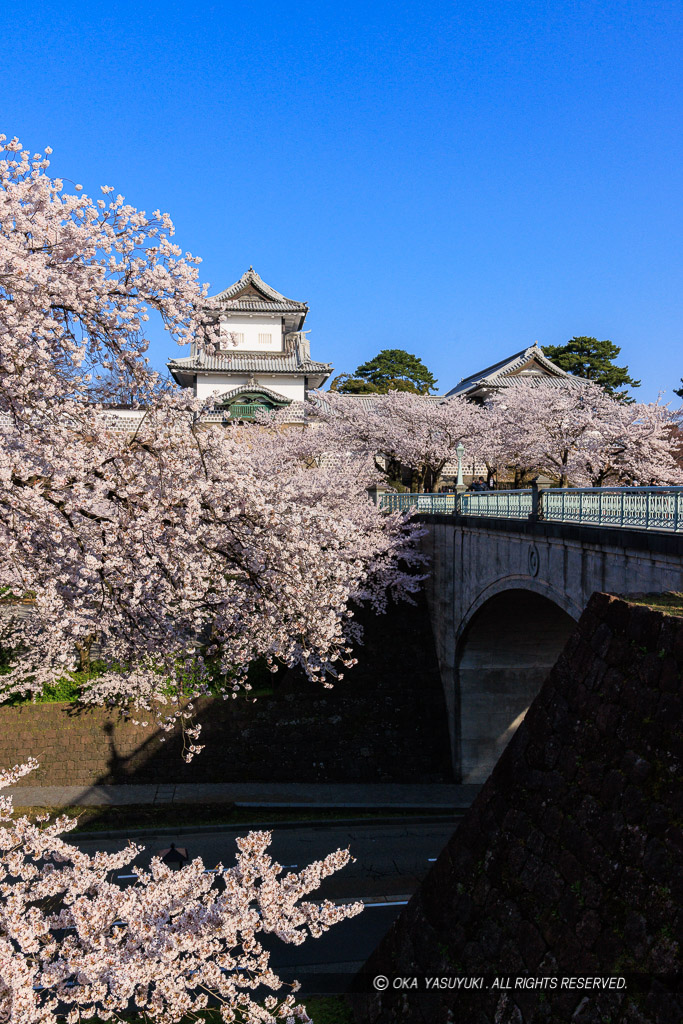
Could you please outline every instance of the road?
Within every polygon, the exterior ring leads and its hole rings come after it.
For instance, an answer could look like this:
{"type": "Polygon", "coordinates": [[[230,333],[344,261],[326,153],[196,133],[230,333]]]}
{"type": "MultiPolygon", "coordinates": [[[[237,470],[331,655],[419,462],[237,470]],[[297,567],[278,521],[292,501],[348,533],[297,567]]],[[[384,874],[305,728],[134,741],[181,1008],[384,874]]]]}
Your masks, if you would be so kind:
{"type": "MultiPolygon", "coordinates": [[[[338,848],[349,848],[356,859],[341,872],[327,879],[310,898],[367,899],[366,908],[362,914],[336,926],[319,939],[308,941],[301,946],[288,946],[267,936],[264,944],[272,950],[271,963],[284,979],[299,978],[304,995],[320,991],[343,991],[348,981],[375,947],[444,846],[456,827],[456,819],[430,824],[408,821],[404,824],[356,823],[349,825],[330,824],[273,829],[272,855],[284,866],[296,870],[338,848]]],[[[186,847],[190,857],[201,856],[208,868],[221,862],[227,867],[233,863],[236,837],[249,830],[242,826],[209,833],[184,834],[176,839],[176,846],[186,847]]],[[[170,838],[150,833],[143,840],[147,850],[135,862],[145,865],[152,855],[169,846],[170,838]]],[[[118,850],[123,845],[115,840],[80,840],[74,836],[74,843],[87,853],[118,850]]]]}

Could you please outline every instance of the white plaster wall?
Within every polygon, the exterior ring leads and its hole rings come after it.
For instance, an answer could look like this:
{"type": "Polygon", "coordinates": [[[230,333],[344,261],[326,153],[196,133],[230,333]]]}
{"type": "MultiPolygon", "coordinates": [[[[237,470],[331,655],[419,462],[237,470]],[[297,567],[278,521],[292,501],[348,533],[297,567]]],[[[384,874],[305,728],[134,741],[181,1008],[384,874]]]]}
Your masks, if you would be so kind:
{"type": "MultiPolygon", "coordinates": [[[[224,394],[231,391],[235,388],[247,384],[250,379],[248,374],[232,374],[228,377],[224,374],[198,374],[196,393],[198,398],[205,400],[214,393],[224,394]]],[[[305,396],[304,377],[297,378],[291,377],[282,380],[276,376],[267,374],[255,374],[254,378],[257,386],[261,385],[278,394],[293,401],[303,401],[305,396]]]]}
{"type": "Polygon", "coordinates": [[[221,336],[226,338],[224,349],[238,351],[283,351],[282,317],[250,316],[246,314],[240,314],[221,321],[220,330],[221,336]],[[270,333],[272,337],[269,345],[259,342],[258,335],[262,333],[270,333]],[[236,344],[228,337],[232,332],[244,334],[244,340],[236,344]]]}
{"type": "Polygon", "coordinates": [[[145,409],[130,409],[121,408],[117,409],[102,409],[102,416],[113,416],[122,419],[127,419],[133,421],[137,421],[141,420],[145,413],[145,409]]]}

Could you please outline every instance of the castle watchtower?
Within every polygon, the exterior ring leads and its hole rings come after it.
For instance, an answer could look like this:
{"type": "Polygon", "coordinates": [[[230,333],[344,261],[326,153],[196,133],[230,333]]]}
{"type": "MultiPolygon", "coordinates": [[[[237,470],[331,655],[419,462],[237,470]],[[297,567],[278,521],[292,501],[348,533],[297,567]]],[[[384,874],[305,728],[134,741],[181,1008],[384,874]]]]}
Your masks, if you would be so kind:
{"type": "Polygon", "coordinates": [[[308,390],[321,387],[331,375],[333,365],[311,360],[308,333],[302,329],[308,312],[308,305],[288,298],[264,282],[251,267],[239,280],[218,294],[206,300],[207,322],[219,323],[219,350],[210,355],[194,348],[188,357],[169,360],[167,366],[180,387],[191,387],[198,398],[205,399],[218,391],[217,408],[232,417],[251,418],[257,409],[275,410],[288,408],[294,419],[298,419],[308,390]]]}

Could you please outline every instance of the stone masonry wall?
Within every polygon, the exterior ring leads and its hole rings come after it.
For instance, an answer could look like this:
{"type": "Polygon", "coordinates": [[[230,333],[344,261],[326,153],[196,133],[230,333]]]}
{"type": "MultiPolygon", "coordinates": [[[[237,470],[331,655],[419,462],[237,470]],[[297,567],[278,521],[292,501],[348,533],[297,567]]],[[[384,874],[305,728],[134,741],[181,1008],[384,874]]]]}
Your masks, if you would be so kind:
{"type": "Polygon", "coordinates": [[[525,988],[454,991],[359,994],[352,997],[358,1024],[569,1024],[679,1024],[683,1017],[681,998],[683,795],[681,791],[682,733],[683,620],[597,593],[591,600],[567,646],[481,792],[423,884],[363,969],[363,978],[422,974],[511,979],[526,976],[625,976],[627,993],[525,988]]]}
{"type": "Polygon", "coordinates": [[[181,759],[181,741],[176,734],[162,742],[165,735],[153,726],[137,727],[117,711],[63,704],[39,704],[0,708],[0,765],[11,766],[34,755],[41,767],[26,780],[26,785],[77,785],[174,782],[449,782],[451,778],[447,725],[441,685],[424,598],[415,605],[392,606],[384,617],[360,613],[366,632],[365,644],[356,651],[360,663],[330,690],[308,682],[301,673],[289,672],[276,687],[275,695],[248,701],[201,700],[196,702],[205,750],[188,765],[181,759]]]}

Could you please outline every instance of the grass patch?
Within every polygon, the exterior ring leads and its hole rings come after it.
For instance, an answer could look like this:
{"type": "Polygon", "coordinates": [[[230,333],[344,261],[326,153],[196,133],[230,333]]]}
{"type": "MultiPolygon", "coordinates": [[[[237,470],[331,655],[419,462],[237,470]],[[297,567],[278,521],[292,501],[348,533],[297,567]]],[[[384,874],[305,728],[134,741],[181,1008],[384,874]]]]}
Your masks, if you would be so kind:
{"type": "MultiPolygon", "coordinates": [[[[103,675],[109,669],[105,662],[94,660],[89,671],[69,671],[52,685],[46,685],[40,695],[27,696],[17,693],[4,702],[8,706],[16,706],[37,703],[78,703],[87,684],[103,675]]],[[[258,698],[266,698],[274,695],[276,674],[271,672],[264,659],[260,659],[249,666],[247,681],[251,687],[250,691],[240,688],[236,698],[248,701],[258,698]]],[[[208,664],[210,674],[208,681],[209,695],[221,698],[225,692],[231,692],[234,677],[219,672],[217,668],[212,672],[210,660],[208,664]]],[[[10,671],[12,663],[12,651],[0,648],[0,675],[6,674],[10,671]]],[[[163,692],[168,696],[177,695],[179,687],[177,683],[169,681],[163,692]]],[[[192,686],[192,679],[186,673],[185,682],[192,686]]],[[[119,666],[115,668],[123,674],[125,670],[119,666]]]]}
{"type": "MultiPolygon", "coordinates": [[[[309,1016],[315,1024],[355,1024],[353,1016],[349,1007],[342,996],[320,996],[297,1000],[305,1005],[309,1016]]],[[[183,1018],[180,1024],[224,1024],[219,1009],[201,1011],[183,1018]]],[[[125,1020],[126,1024],[151,1024],[151,1018],[145,1015],[133,1017],[123,1013],[118,1019],[125,1020]]],[[[105,1024],[98,1018],[88,1018],[89,1024],[105,1024]]],[[[237,1024],[244,1020],[239,1014],[236,1018],[237,1024]]]]}
{"type": "Polygon", "coordinates": [[[683,593],[679,592],[667,592],[663,593],[641,593],[624,595],[624,599],[631,603],[651,608],[671,616],[683,616],[683,593]]]}
{"type": "Polygon", "coordinates": [[[328,996],[303,1000],[309,1015],[315,1024],[354,1024],[354,1018],[349,1007],[343,998],[338,996],[328,996]]]}
{"type": "Polygon", "coordinates": [[[35,821],[39,815],[49,813],[52,818],[62,815],[78,819],[78,826],[71,834],[75,835],[80,832],[117,831],[164,828],[191,828],[201,826],[243,826],[294,821],[305,823],[312,821],[387,819],[435,816],[449,820],[454,817],[453,812],[434,812],[429,809],[421,810],[387,809],[375,810],[335,808],[320,809],[282,808],[236,808],[229,804],[174,804],[160,806],[142,805],[43,807],[15,807],[15,813],[35,821]]]}

